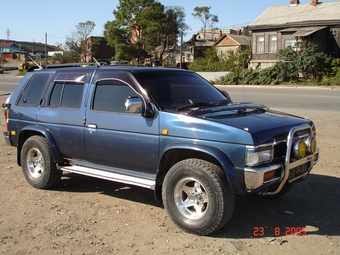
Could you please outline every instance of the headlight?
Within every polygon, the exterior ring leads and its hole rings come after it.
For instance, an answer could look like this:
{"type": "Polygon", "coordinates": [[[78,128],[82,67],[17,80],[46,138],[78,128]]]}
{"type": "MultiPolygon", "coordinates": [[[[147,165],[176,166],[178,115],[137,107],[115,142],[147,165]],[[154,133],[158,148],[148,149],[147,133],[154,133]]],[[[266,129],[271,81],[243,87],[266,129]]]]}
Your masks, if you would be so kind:
{"type": "Polygon", "coordinates": [[[307,151],[307,146],[303,139],[299,139],[295,141],[293,145],[293,149],[295,157],[295,158],[299,159],[304,157],[305,156],[307,151]]]}
{"type": "Polygon", "coordinates": [[[267,146],[253,147],[250,146],[246,148],[246,152],[245,165],[250,166],[254,166],[259,164],[262,163],[271,161],[273,158],[273,146],[271,145],[265,145],[267,146]]]}

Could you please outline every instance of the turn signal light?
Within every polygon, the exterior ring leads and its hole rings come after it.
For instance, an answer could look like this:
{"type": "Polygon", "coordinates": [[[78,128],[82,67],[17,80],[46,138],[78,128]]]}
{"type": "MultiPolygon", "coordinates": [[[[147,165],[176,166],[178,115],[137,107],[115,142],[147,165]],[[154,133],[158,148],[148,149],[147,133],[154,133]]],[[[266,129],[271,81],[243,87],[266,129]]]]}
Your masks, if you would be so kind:
{"type": "Polygon", "coordinates": [[[275,170],[271,171],[269,171],[265,173],[264,174],[263,180],[265,181],[271,179],[275,177],[275,170]]]}

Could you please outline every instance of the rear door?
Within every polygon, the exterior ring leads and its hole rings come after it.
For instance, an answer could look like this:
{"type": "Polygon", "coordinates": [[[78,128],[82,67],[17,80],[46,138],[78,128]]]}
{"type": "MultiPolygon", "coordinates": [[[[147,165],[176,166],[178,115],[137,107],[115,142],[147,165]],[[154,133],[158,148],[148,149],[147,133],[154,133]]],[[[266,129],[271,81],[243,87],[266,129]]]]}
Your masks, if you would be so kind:
{"type": "Polygon", "coordinates": [[[92,98],[89,109],[86,114],[85,135],[85,147],[87,159],[90,163],[99,164],[103,167],[113,167],[112,171],[123,170],[128,170],[150,174],[156,174],[159,150],[159,127],[158,118],[148,119],[143,117],[140,112],[127,112],[125,109],[125,99],[129,97],[141,96],[133,86],[132,82],[125,81],[112,75],[110,79],[107,77],[96,82],[91,92],[92,98]]]}
{"type": "Polygon", "coordinates": [[[68,158],[81,159],[85,160],[84,137],[84,123],[86,104],[86,92],[88,89],[89,84],[87,82],[92,71],[78,69],[73,71],[59,71],[52,80],[45,98],[44,106],[41,107],[37,117],[37,124],[44,127],[52,134],[59,151],[63,157],[68,158]]]}

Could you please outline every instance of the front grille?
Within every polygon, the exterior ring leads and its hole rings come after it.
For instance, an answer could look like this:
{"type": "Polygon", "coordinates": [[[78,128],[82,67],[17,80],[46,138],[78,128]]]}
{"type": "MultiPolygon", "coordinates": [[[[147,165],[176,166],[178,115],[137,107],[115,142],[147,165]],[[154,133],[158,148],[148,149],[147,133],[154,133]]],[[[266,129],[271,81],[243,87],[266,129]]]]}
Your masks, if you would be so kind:
{"type": "Polygon", "coordinates": [[[276,163],[284,161],[284,160],[286,156],[287,149],[287,145],[286,141],[280,141],[282,142],[275,143],[274,148],[274,155],[273,162],[276,163]]]}

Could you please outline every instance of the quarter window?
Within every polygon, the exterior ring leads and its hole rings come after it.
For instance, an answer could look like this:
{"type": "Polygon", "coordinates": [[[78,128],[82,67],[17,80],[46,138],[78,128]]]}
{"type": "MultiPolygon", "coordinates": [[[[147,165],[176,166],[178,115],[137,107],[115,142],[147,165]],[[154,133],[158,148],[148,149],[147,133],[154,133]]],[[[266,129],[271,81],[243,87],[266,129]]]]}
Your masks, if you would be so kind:
{"type": "Polygon", "coordinates": [[[39,104],[46,87],[48,83],[49,77],[48,79],[49,74],[34,74],[36,75],[32,75],[32,76],[25,87],[18,100],[18,105],[22,106],[26,106],[35,107],[39,104]]]}
{"type": "Polygon", "coordinates": [[[256,39],[256,53],[264,53],[264,36],[257,36],[256,39]]]}

